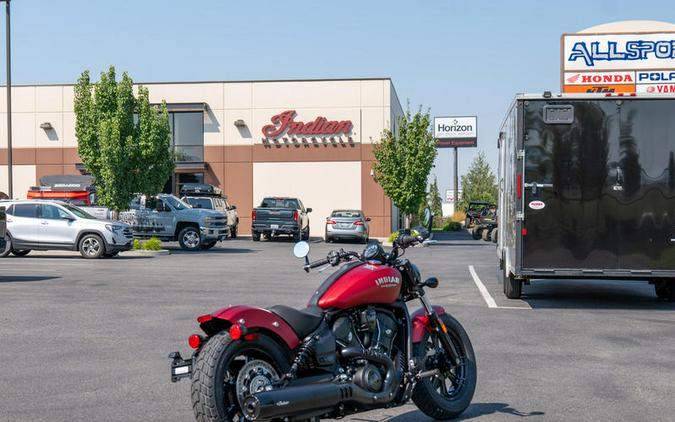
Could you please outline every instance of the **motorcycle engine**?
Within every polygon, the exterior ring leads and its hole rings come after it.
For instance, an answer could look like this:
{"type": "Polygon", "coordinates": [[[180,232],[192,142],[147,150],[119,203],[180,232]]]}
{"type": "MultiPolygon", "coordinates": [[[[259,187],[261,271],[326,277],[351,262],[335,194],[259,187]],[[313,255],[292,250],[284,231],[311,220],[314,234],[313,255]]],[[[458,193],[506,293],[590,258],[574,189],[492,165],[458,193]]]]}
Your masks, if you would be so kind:
{"type": "MultiPolygon", "coordinates": [[[[393,359],[393,343],[397,333],[397,325],[393,314],[387,311],[369,307],[360,311],[356,311],[350,315],[338,318],[333,325],[333,332],[335,336],[338,349],[356,347],[385,354],[393,359]]],[[[384,372],[382,368],[364,359],[356,360],[356,364],[349,367],[354,383],[372,392],[376,392],[381,390],[384,378],[384,372]]]]}

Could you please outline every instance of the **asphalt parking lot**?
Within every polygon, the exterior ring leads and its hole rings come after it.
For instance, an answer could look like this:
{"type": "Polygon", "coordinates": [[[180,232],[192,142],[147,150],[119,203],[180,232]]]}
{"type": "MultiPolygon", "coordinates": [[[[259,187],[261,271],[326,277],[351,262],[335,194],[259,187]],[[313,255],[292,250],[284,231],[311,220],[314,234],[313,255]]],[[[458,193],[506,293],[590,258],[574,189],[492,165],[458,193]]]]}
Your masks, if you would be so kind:
{"type": "MultiPolygon", "coordinates": [[[[186,337],[197,330],[196,316],[232,304],[243,303],[264,306],[280,303],[301,307],[327,273],[304,274],[299,261],[291,255],[291,242],[254,242],[242,239],[228,241],[208,252],[193,254],[173,248],[172,255],[149,258],[128,257],[91,261],[72,256],[42,255],[0,259],[0,421],[192,421],[189,382],[170,383],[167,354],[172,351],[188,352],[186,337]]],[[[497,263],[493,244],[472,240],[461,234],[430,247],[410,249],[406,255],[421,267],[423,275],[438,275],[442,282],[439,288],[428,293],[433,302],[442,305],[464,324],[474,344],[479,369],[477,393],[463,419],[479,421],[528,420],[591,420],[604,421],[627,420],[673,421],[675,410],[675,304],[657,301],[652,286],[638,282],[547,281],[524,287],[524,300],[511,301],[504,298],[496,274],[497,263]],[[482,295],[478,286],[486,286],[482,295]]],[[[370,412],[347,418],[356,421],[418,421],[427,419],[412,404],[397,408],[370,412]]],[[[310,258],[317,259],[333,248],[360,249],[362,245],[335,245],[314,241],[310,258]]]]}

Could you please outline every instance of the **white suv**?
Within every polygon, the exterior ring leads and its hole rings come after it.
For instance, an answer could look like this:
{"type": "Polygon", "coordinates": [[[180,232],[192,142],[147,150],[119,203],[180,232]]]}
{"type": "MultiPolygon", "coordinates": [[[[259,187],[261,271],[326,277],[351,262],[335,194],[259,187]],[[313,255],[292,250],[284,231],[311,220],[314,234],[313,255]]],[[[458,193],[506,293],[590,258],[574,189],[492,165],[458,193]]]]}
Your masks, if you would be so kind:
{"type": "Polygon", "coordinates": [[[0,258],[11,254],[21,256],[28,254],[31,250],[52,250],[57,249],[78,251],[85,258],[113,257],[121,251],[130,250],[133,246],[133,239],[130,226],[124,223],[97,219],[79,208],[59,201],[33,200],[10,201],[0,201],[6,209],[7,224],[6,245],[3,251],[0,251],[0,258]]]}

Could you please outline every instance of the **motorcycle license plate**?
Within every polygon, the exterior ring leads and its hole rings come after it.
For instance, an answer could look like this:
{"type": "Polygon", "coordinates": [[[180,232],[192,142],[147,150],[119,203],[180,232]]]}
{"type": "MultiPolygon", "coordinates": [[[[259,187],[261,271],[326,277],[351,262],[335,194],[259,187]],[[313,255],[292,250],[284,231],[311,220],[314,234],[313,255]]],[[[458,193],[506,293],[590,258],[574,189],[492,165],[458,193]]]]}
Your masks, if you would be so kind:
{"type": "Polygon", "coordinates": [[[278,229],[279,227],[279,225],[277,224],[271,224],[271,229],[278,229]]]}

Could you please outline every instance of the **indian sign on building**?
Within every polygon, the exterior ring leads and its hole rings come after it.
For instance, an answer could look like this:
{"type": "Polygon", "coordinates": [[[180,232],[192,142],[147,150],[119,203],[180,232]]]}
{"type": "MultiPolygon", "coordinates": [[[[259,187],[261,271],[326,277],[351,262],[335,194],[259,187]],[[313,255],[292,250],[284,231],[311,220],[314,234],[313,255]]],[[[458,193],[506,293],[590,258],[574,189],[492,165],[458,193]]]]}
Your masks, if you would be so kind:
{"type": "Polygon", "coordinates": [[[561,87],[564,93],[629,93],[640,92],[657,94],[662,93],[675,93],[675,25],[661,22],[645,21],[626,21],[596,26],[577,33],[563,35],[561,41],[561,87]]]}

